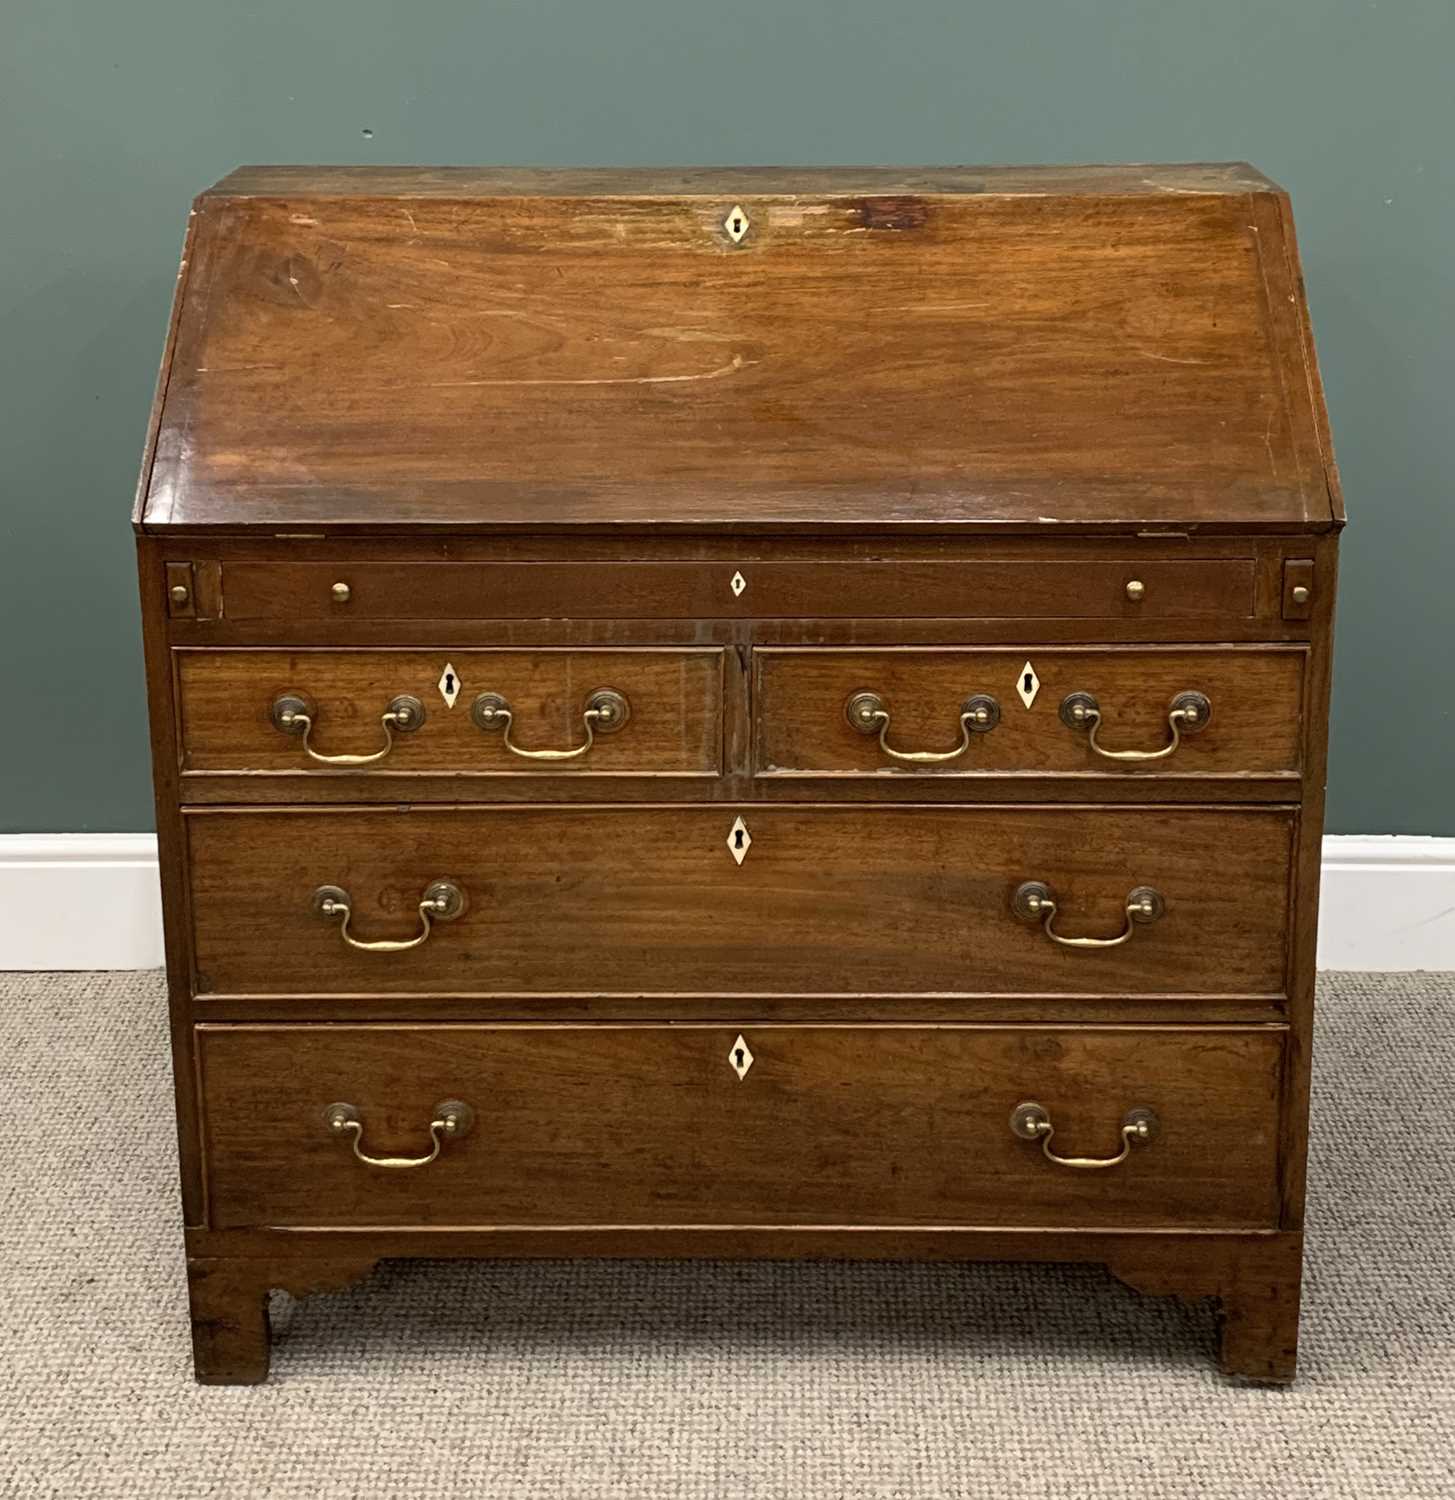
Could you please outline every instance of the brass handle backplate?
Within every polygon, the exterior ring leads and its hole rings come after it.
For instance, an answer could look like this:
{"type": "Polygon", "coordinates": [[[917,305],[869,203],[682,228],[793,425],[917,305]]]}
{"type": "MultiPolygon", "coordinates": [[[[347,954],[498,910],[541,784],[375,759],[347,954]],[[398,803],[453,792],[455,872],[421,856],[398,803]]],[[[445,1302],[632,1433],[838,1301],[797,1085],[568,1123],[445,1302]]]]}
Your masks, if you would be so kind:
{"type": "Polygon", "coordinates": [[[408,1169],[426,1166],[438,1158],[444,1139],[457,1139],[469,1133],[474,1123],[474,1113],[470,1106],[462,1101],[452,1099],[442,1101],[435,1106],[429,1126],[432,1148],[426,1155],[415,1157],[381,1157],[366,1153],[362,1147],[363,1123],[357,1107],[345,1102],[335,1102],[324,1110],[325,1125],[333,1136],[350,1136],[353,1153],[358,1160],[371,1167],[390,1169],[408,1169]]]}
{"type": "Polygon", "coordinates": [[[511,740],[513,712],[507,699],[497,692],[484,692],[477,697],[471,707],[471,719],[480,729],[490,732],[503,731],[505,748],[516,756],[532,760],[558,762],[581,758],[592,749],[596,736],[618,732],[628,721],[632,712],[626,696],[607,687],[591,693],[585,703],[582,714],[586,738],[581,745],[565,750],[531,750],[519,746],[511,740]]]}
{"type": "Polygon", "coordinates": [[[425,710],[421,700],[411,695],[398,695],[389,702],[380,719],[385,741],[379,750],[363,754],[323,754],[314,749],[310,743],[310,737],[317,719],[317,709],[312,700],[302,694],[290,693],[276,698],[271,709],[271,720],[278,731],[291,736],[301,736],[304,750],[313,761],[328,766],[355,767],[376,763],[388,756],[394,747],[395,733],[410,733],[419,729],[425,721],[425,710]]]}
{"type": "Polygon", "coordinates": [[[883,698],[873,691],[862,691],[851,695],[845,706],[845,718],[854,729],[867,736],[877,735],[881,750],[893,760],[911,764],[938,764],[956,760],[969,750],[973,734],[990,732],[999,723],[1001,714],[997,700],[986,694],[971,695],[961,704],[959,716],[961,743],[949,751],[904,751],[893,748],[887,741],[890,724],[890,714],[883,698]]]}
{"type": "Polygon", "coordinates": [[[1167,714],[1170,736],[1169,743],[1154,751],[1125,750],[1117,751],[1105,749],[1098,740],[1102,717],[1097,698],[1088,692],[1077,691],[1068,695],[1060,706],[1059,717],[1072,730],[1087,731],[1090,747],[1095,754],[1110,760],[1128,762],[1156,761],[1171,756],[1178,748],[1183,738],[1201,732],[1211,718],[1211,703],[1204,694],[1194,691],[1180,692],[1172,699],[1167,714]]]}
{"type": "Polygon", "coordinates": [[[1017,1105],[1010,1116],[1010,1128],[1017,1137],[1027,1140],[1039,1140],[1045,1157],[1057,1165],[1071,1168],[1097,1170],[1115,1166],[1127,1159],[1133,1145],[1149,1143],[1160,1133],[1160,1121],[1153,1111],[1144,1107],[1136,1107],[1127,1111],[1122,1120],[1120,1131],[1122,1145],[1117,1155],[1105,1158],[1065,1157],[1052,1152],[1050,1144],[1055,1132],[1048,1109],[1036,1102],[1026,1101],[1017,1105]]]}
{"type": "Polygon", "coordinates": [[[1017,918],[1030,923],[1041,923],[1046,934],[1055,942],[1065,947],[1087,949],[1120,946],[1131,938],[1137,926],[1157,922],[1165,912],[1165,901],[1159,891],[1149,886],[1140,886],[1133,889],[1126,898],[1124,931],[1112,938],[1067,937],[1054,931],[1052,924],[1058,910],[1058,906],[1051,888],[1041,881],[1027,881],[1018,886],[1012,897],[1012,911],[1017,918]]]}
{"type": "Polygon", "coordinates": [[[313,911],[327,920],[340,920],[340,936],[347,945],[359,951],[380,953],[405,951],[422,945],[429,937],[434,923],[454,921],[465,909],[465,897],[461,888],[449,881],[439,880],[428,885],[418,904],[421,929],[414,937],[403,940],[360,940],[351,934],[352,902],[347,890],[327,884],[315,890],[312,901],[313,911]]]}

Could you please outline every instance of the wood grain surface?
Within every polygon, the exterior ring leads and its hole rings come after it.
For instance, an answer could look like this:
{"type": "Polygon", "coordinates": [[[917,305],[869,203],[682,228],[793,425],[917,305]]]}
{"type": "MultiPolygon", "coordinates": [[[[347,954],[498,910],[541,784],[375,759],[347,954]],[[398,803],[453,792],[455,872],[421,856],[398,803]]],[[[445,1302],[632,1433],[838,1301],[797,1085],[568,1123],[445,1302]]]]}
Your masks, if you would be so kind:
{"type": "Polygon", "coordinates": [[[722,650],[575,650],[520,651],[181,651],[177,653],[183,770],[288,773],[314,777],[347,774],[309,760],[299,737],[284,734],[272,723],[271,706],[283,694],[304,694],[317,706],[317,723],[309,742],[321,754],[370,753],[382,744],[380,717],[396,694],[411,694],[425,705],[425,723],[408,734],[396,734],[390,756],[365,771],[370,777],[442,772],[497,776],[664,774],[713,776],[721,769],[722,715],[722,650]],[[505,748],[502,733],[481,730],[470,718],[471,704],[480,693],[495,692],[509,700],[512,742],[527,748],[567,749],[584,743],[583,711],[592,692],[607,687],[626,696],[631,714],[623,729],[596,736],[591,750],[579,760],[549,764],[522,759],[505,748]],[[439,685],[452,667],[456,700],[452,708],[439,685]]]}
{"type": "Polygon", "coordinates": [[[1276,1221],[1276,1120],[1282,1037],[1277,1028],[789,1027],[720,1025],[655,1027],[204,1027],[199,1034],[210,1222],[219,1229],[264,1225],[673,1224],[943,1224],[1273,1228],[1276,1221]],[[425,1168],[386,1171],[364,1165],[324,1126],[323,1111],[336,1100],[354,1104],[364,1124],[362,1147],[371,1154],[425,1155],[435,1105],[460,1098],[476,1111],[474,1127],[425,1168]],[[1057,1151],[1097,1157],[1117,1154],[1123,1115],[1137,1105],[1157,1113],[1163,1130],[1117,1167],[1092,1172],[1056,1166],[1008,1127],[1012,1109],[1029,1098],[1051,1112],[1057,1151]],[[728,1060],[741,1035],[754,1060],[742,1080],[728,1060]]]}
{"type": "Polygon", "coordinates": [[[1292,818],[1288,810],[906,806],[516,807],[192,813],[188,818],[197,987],[203,994],[694,994],[702,996],[1107,993],[1274,995],[1284,992],[1292,818]],[[311,895],[322,884],[348,889],[359,939],[403,939],[418,929],[417,902],[436,879],[454,879],[468,896],[468,910],[408,953],[362,953],[345,947],[335,923],[313,913],[311,895]],[[1049,883],[1062,906],[1057,923],[1070,936],[1112,937],[1124,930],[1124,905],[1132,888],[1152,884],[1166,899],[1167,915],[1115,949],[1071,951],[1011,914],[1011,893],[1026,879],[1049,883]],[[727,846],[739,813],[750,843],[740,866],[727,846]]]}
{"type": "Polygon", "coordinates": [[[1305,654],[1296,650],[1146,650],[1118,648],[1061,651],[1030,647],[997,651],[882,649],[755,650],[756,767],[760,775],[831,777],[846,774],[923,778],[1029,774],[1100,776],[1128,779],[1283,773],[1296,780],[1302,741],[1301,688],[1305,654]],[[899,764],[883,752],[877,734],[867,736],[850,726],[844,709],[852,695],[865,690],[880,694],[890,715],[889,747],[900,750],[950,751],[960,742],[959,717],[962,703],[972,694],[988,694],[1000,705],[1001,719],[992,731],[973,735],[969,750],[957,760],[930,767],[899,764]],[[1185,691],[1200,691],[1212,705],[1211,719],[1199,733],[1184,736],[1173,756],[1150,762],[1111,761],[1093,752],[1087,731],[1069,728],[1059,717],[1060,706],[1070,692],[1093,693],[1104,719],[1097,742],[1109,750],[1158,751],[1170,742],[1168,711],[1174,696],[1185,691]],[[1029,708],[1020,693],[1028,674],[1035,692],[1029,708]]]}
{"type": "Polygon", "coordinates": [[[1276,191],[1222,172],[1215,190],[1182,192],[1147,169],[1148,191],[1112,190],[965,192],[840,175],[829,188],[702,177],[697,196],[613,192],[529,195],[459,178],[454,195],[383,196],[312,194],[305,175],[277,195],[207,195],[198,200],[187,282],[141,521],[148,529],[324,526],[339,530],[681,527],[802,530],[1180,526],[1251,530],[1334,525],[1317,396],[1304,365],[1276,191]],[[724,226],[735,208],[750,225],[738,244],[724,226]],[[1256,222],[1250,205],[1265,198],[1273,210],[1256,222]]]}
{"type": "Polygon", "coordinates": [[[225,617],[229,620],[350,621],[557,616],[575,619],[750,619],[768,617],[935,617],[1153,620],[1226,617],[1231,623],[1253,613],[1254,566],[1251,558],[1003,560],[987,556],[967,561],[874,560],[731,563],[450,563],[407,565],[396,562],[233,564],[224,568],[225,617]],[[1147,592],[1136,602],[1127,596],[1126,584],[1137,578],[1147,592]],[[332,590],[339,581],[351,590],[346,604],[336,602],[332,590]]]}

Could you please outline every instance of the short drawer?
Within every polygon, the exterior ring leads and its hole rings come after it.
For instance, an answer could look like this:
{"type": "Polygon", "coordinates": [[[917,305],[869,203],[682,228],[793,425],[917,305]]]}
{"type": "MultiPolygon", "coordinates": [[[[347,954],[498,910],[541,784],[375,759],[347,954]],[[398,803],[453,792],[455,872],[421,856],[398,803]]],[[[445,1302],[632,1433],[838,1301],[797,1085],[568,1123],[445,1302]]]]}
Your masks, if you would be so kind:
{"type": "Polygon", "coordinates": [[[969,560],[838,560],[711,562],[372,562],[228,562],[222,568],[223,615],[230,620],[335,621],[560,617],[634,619],[819,617],[828,618],[1102,618],[1119,619],[1248,618],[1253,612],[1254,564],[1251,558],[1022,560],[988,557],[969,560]]]}
{"type": "Polygon", "coordinates": [[[730,805],[194,810],[187,817],[197,985],[201,994],[652,996],[1052,994],[1274,996],[1283,994],[1293,815],[1285,808],[730,805]],[[1101,946],[1068,946],[1062,939],[1097,939],[1101,946]]]}
{"type": "Polygon", "coordinates": [[[1092,648],[1077,649],[758,648],[755,652],[755,764],[759,775],[819,777],[849,775],[992,775],[1145,777],[1282,775],[1295,778],[1301,766],[1302,690],[1305,656],[1303,648],[1092,648]]]}
{"type": "Polygon", "coordinates": [[[277,1026],[201,1026],[198,1036],[209,1213],[212,1227],[287,1226],[987,1225],[1064,1227],[1271,1228],[1277,1223],[1276,1149],[1282,1032],[1275,1028],[1119,1028],[923,1026],[277,1026]],[[1058,1164],[1046,1155],[1123,1160],[1099,1170],[1058,1164]],[[385,1168],[363,1158],[416,1163],[385,1168]]]}
{"type": "Polygon", "coordinates": [[[619,775],[649,774],[714,776],[720,771],[722,739],[722,650],[545,648],[529,650],[179,650],[174,653],[179,691],[181,754],[184,772],[267,772],[305,775],[419,773],[619,775]]]}

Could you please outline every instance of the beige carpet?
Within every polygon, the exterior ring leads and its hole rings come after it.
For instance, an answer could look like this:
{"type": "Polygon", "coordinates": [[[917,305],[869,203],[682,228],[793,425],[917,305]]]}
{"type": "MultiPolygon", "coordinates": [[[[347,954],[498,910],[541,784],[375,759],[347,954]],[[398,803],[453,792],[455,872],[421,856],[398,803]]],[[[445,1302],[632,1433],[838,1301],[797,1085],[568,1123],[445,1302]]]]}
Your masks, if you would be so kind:
{"type": "Polygon", "coordinates": [[[1133,1295],[1095,1268],[741,1264],[390,1264],[357,1290],[294,1304],[279,1298],[273,1382],[259,1389],[197,1389],[190,1379],[160,980],[155,975],[0,975],[0,1496],[454,1497],[666,1500],[670,1497],[1078,1498],[1455,1497],[1455,977],[1329,975],[1323,986],[1302,1381],[1289,1392],[1228,1386],[1210,1366],[1211,1311],[1133,1295]]]}

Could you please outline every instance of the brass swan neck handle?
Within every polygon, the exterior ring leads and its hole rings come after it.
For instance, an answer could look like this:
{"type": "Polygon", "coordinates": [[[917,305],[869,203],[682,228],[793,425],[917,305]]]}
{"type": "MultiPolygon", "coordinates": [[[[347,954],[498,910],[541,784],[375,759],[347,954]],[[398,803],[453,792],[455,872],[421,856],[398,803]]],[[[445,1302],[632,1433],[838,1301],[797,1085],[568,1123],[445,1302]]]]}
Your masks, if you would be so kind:
{"type": "Polygon", "coordinates": [[[1060,706],[1059,717],[1070,729],[1087,732],[1089,746],[1094,753],[1104,759],[1125,762],[1144,762],[1161,760],[1175,754],[1184,738],[1204,730],[1211,717],[1211,701],[1201,692],[1187,691],[1178,693],[1170,702],[1167,715],[1170,737],[1166,745],[1156,750],[1108,750],[1101,745],[1098,738],[1103,720],[1098,700],[1093,694],[1079,691],[1068,695],[1060,706]]]}
{"type": "Polygon", "coordinates": [[[1160,1121],[1153,1111],[1144,1107],[1131,1108],[1123,1117],[1120,1129],[1121,1147],[1116,1155],[1102,1158],[1062,1156],[1052,1151],[1050,1144],[1055,1132],[1049,1111],[1034,1101],[1024,1101],[1016,1106],[1010,1117],[1010,1128],[1017,1137],[1027,1140],[1039,1140],[1045,1158],[1058,1166],[1076,1169],[1099,1170],[1117,1166],[1128,1158],[1134,1144],[1150,1143],[1160,1132],[1160,1121]]]}
{"type": "Polygon", "coordinates": [[[918,765],[939,764],[956,760],[969,750],[973,735],[992,731],[1000,721],[1000,708],[996,699],[984,694],[971,695],[961,705],[958,721],[961,737],[959,745],[949,751],[903,751],[889,745],[890,714],[884,699],[876,692],[862,691],[851,696],[845,706],[845,718],[855,730],[868,736],[877,735],[880,747],[884,754],[898,762],[918,765]]]}
{"type": "Polygon", "coordinates": [[[432,1148],[426,1155],[411,1157],[373,1155],[364,1151],[362,1141],[364,1127],[360,1113],[354,1105],[346,1102],[335,1102],[324,1110],[325,1125],[333,1136],[349,1136],[354,1156],[365,1165],[385,1169],[412,1169],[427,1166],[438,1158],[445,1139],[458,1139],[469,1133],[474,1123],[474,1113],[470,1106],[462,1101],[452,1099],[442,1101],[435,1106],[429,1126],[432,1148]]]}
{"type": "Polygon", "coordinates": [[[1011,899],[1012,912],[1018,918],[1029,923],[1040,923],[1045,933],[1051,940],[1064,947],[1080,949],[1102,949],[1120,946],[1130,940],[1137,927],[1157,922],[1165,913],[1165,901],[1160,892],[1151,886],[1137,886],[1127,896],[1124,908],[1125,924],[1122,933],[1110,938],[1068,937],[1055,931],[1052,924],[1059,908],[1053,892],[1043,881],[1027,881],[1018,886],[1011,899]]]}
{"type": "Polygon", "coordinates": [[[389,939],[361,940],[350,932],[353,910],[351,897],[343,888],[330,885],[320,886],[313,894],[313,910],[327,920],[338,919],[340,936],[349,947],[362,952],[389,953],[406,951],[420,946],[430,937],[434,923],[454,921],[465,910],[465,896],[460,887],[449,881],[434,881],[426,888],[418,904],[420,930],[414,937],[400,940],[389,939]]]}
{"type": "Polygon", "coordinates": [[[422,701],[411,695],[398,695],[389,702],[380,717],[384,744],[374,752],[326,754],[315,749],[309,740],[317,721],[318,712],[313,700],[298,692],[280,695],[272,704],[270,716],[275,727],[284,734],[301,738],[303,749],[309,758],[319,764],[336,767],[360,767],[383,761],[395,748],[395,734],[415,732],[424,724],[426,715],[422,701]]]}
{"type": "Polygon", "coordinates": [[[503,732],[503,743],[510,753],[524,759],[554,762],[569,761],[584,757],[593,747],[596,736],[613,733],[623,728],[630,718],[630,705],[625,695],[609,688],[595,691],[587,698],[582,713],[585,740],[582,744],[568,749],[530,749],[519,746],[512,740],[513,712],[508,700],[498,692],[481,693],[471,706],[471,717],[476,726],[488,732],[503,732]]]}

